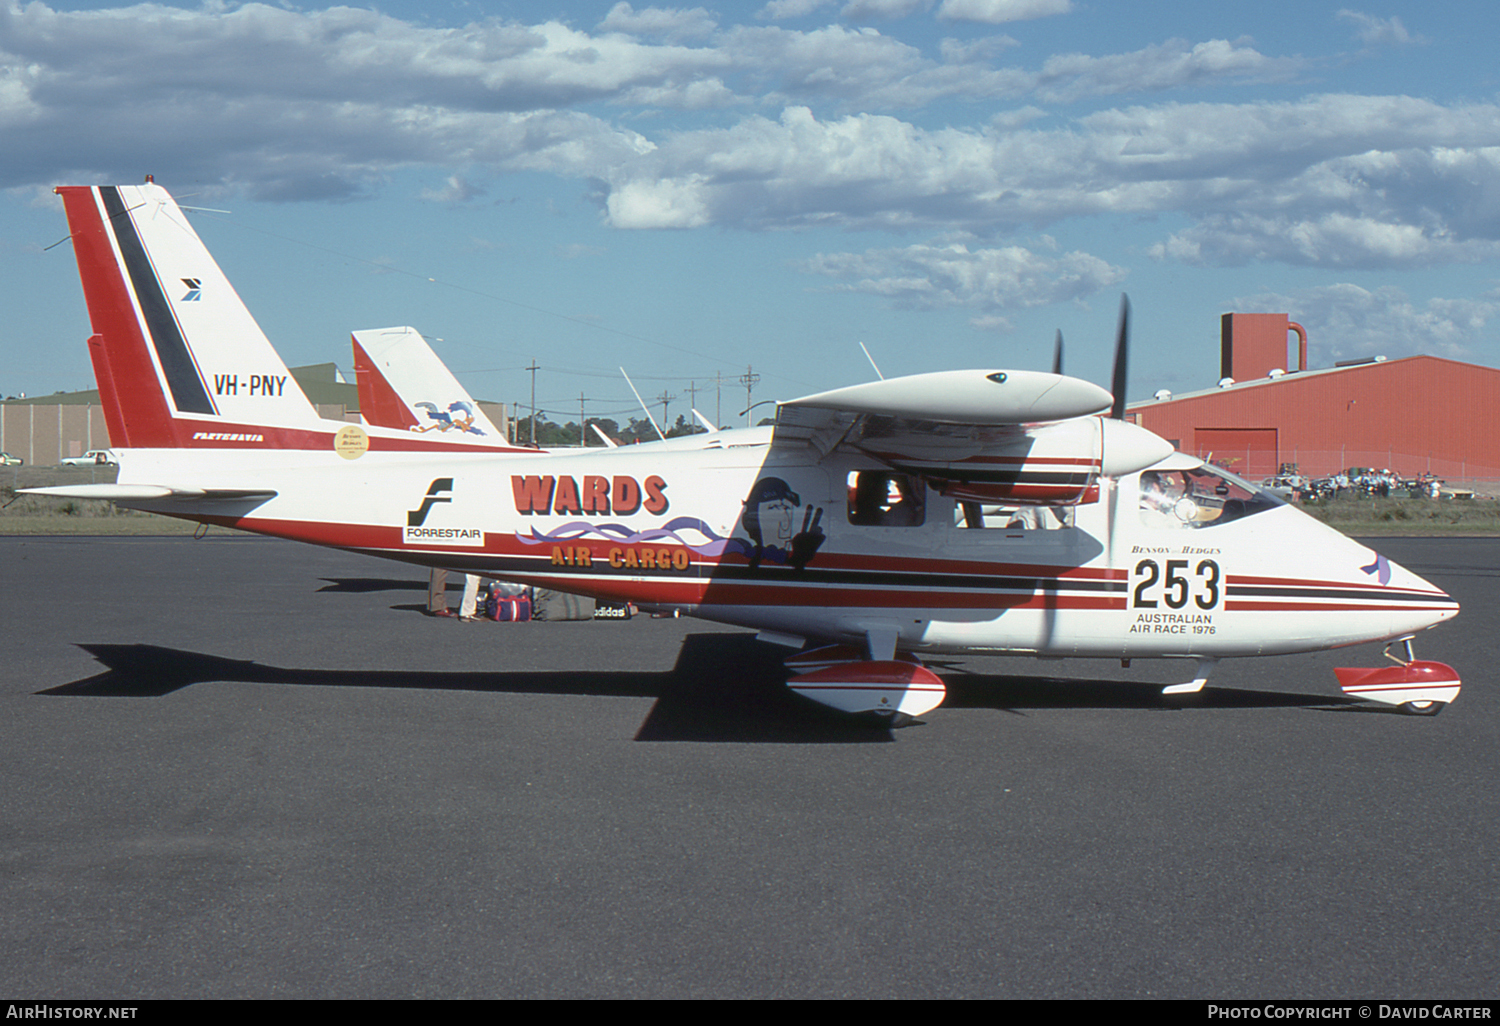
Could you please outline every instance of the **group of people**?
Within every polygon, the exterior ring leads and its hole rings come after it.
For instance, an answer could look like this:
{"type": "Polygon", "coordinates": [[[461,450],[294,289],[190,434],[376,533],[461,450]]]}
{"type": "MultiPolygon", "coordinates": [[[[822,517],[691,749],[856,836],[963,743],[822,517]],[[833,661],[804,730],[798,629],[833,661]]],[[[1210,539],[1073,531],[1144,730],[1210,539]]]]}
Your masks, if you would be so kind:
{"type": "Polygon", "coordinates": [[[1431,498],[1439,498],[1443,481],[1430,473],[1424,473],[1412,480],[1407,480],[1387,469],[1376,470],[1372,469],[1354,474],[1342,472],[1313,483],[1312,490],[1315,495],[1322,498],[1339,498],[1347,492],[1382,498],[1388,497],[1395,490],[1415,492],[1419,491],[1431,498]]]}

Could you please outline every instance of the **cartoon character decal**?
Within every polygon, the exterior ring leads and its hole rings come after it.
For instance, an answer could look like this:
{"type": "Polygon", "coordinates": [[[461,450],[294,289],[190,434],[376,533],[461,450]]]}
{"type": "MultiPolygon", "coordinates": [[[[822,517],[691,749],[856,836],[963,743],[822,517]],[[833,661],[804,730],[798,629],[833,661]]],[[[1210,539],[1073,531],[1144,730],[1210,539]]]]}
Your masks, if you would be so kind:
{"type": "Polygon", "coordinates": [[[483,436],[485,432],[474,426],[474,410],[467,402],[456,401],[449,404],[447,411],[440,410],[436,404],[429,402],[418,402],[412,405],[425,411],[425,415],[435,423],[421,427],[413,426],[410,430],[421,433],[436,429],[442,433],[452,430],[483,436]]]}
{"type": "Polygon", "coordinates": [[[757,480],[745,502],[742,522],[751,544],[739,540],[739,547],[748,556],[750,569],[758,569],[762,561],[790,565],[798,570],[804,569],[827,538],[820,526],[824,509],[808,504],[804,509],[800,532],[793,533],[797,510],[801,503],[800,497],[779,477],[768,477],[757,480]]]}

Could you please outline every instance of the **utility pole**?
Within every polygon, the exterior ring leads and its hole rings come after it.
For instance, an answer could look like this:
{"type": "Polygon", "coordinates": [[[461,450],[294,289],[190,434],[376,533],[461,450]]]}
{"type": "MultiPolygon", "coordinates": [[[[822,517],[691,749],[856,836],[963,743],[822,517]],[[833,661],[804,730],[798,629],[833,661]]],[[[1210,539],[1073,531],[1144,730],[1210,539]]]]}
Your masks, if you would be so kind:
{"type": "Polygon", "coordinates": [[[663,403],[663,411],[662,430],[670,433],[671,427],[668,417],[668,403],[677,397],[669,394],[665,391],[655,399],[663,403]]]}
{"type": "Polygon", "coordinates": [[[533,356],[532,363],[526,368],[531,374],[530,434],[531,447],[536,447],[536,419],[537,413],[535,403],[535,388],[536,372],[539,368],[533,356]]]}
{"type": "Polygon", "coordinates": [[[581,390],[580,395],[580,447],[587,447],[585,400],[585,395],[581,390]]]}
{"type": "Polygon", "coordinates": [[[752,393],[753,387],[760,379],[760,375],[753,373],[753,365],[747,365],[747,372],[738,379],[746,388],[747,396],[746,427],[751,426],[751,421],[752,393]]]}

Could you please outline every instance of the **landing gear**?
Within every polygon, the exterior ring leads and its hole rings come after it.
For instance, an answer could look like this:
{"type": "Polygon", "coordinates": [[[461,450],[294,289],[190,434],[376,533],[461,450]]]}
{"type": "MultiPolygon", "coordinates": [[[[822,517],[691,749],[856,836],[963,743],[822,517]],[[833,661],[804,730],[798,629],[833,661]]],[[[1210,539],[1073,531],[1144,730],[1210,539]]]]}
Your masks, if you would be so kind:
{"type": "Polygon", "coordinates": [[[1403,715],[1434,716],[1458,696],[1461,686],[1459,676],[1453,668],[1442,663],[1415,660],[1411,646],[1412,636],[1407,636],[1387,644],[1384,655],[1397,665],[1372,669],[1358,668],[1334,668],[1342,689],[1348,695],[1395,706],[1403,715]],[[1391,647],[1398,644],[1402,646],[1400,655],[1392,655],[1391,647]]]}
{"type": "Polygon", "coordinates": [[[1423,700],[1421,701],[1411,701],[1403,703],[1396,708],[1403,714],[1419,716],[1434,716],[1441,712],[1446,703],[1434,700],[1423,700]]]}
{"type": "Polygon", "coordinates": [[[1201,691],[1218,660],[1212,657],[1199,657],[1195,679],[1187,683],[1167,686],[1162,689],[1162,695],[1192,694],[1201,691]]]}

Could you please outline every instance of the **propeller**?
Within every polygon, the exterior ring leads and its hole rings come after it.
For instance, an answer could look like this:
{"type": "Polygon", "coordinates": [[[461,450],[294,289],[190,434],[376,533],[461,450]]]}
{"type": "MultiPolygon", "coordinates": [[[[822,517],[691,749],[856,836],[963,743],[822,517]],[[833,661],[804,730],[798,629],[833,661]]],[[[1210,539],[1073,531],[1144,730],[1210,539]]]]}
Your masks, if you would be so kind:
{"type": "Polygon", "coordinates": [[[1122,295],[1111,389],[1114,401],[1109,415],[1112,419],[1123,420],[1125,416],[1128,372],[1128,349],[1130,304],[1127,295],[1122,295]]]}
{"type": "Polygon", "coordinates": [[[1059,328],[1056,333],[1052,369],[1052,373],[1058,375],[1062,375],[1063,371],[1063,363],[1064,345],[1062,332],[1059,328]]]}
{"type": "MultiPolygon", "coordinates": [[[[1113,399],[1109,417],[1122,422],[1125,418],[1128,371],[1128,349],[1130,305],[1127,295],[1122,294],[1111,388],[1113,399]]],[[[1112,565],[1116,544],[1116,532],[1119,516],[1119,492],[1118,481],[1112,480],[1108,484],[1108,495],[1106,509],[1109,553],[1108,557],[1112,565]]]]}

